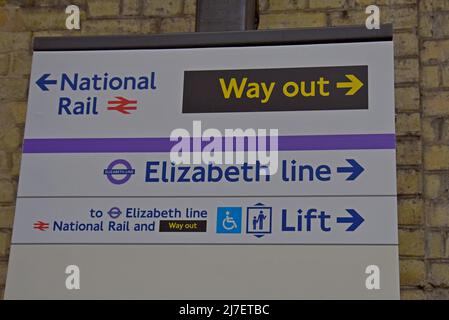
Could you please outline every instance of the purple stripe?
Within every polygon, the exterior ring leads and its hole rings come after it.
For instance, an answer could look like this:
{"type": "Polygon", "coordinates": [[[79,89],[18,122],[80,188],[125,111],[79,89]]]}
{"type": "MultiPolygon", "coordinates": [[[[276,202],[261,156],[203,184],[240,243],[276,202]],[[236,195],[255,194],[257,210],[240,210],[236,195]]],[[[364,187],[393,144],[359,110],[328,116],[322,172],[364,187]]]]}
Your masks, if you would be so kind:
{"type": "MultiPolygon", "coordinates": [[[[24,139],[23,153],[102,153],[153,152],[170,152],[172,147],[178,142],[170,141],[169,138],[60,138],[56,139],[24,139]]],[[[354,134],[352,135],[317,135],[295,136],[280,136],[278,142],[278,151],[284,151],[313,150],[347,150],[370,149],[395,149],[395,134],[354,134]]],[[[245,143],[244,150],[248,152],[248,147],[245,143]]],[[[210,142],[203,142],[202,146],[206,145],[210,142]]],[[[233,150],[236,151],[235,144],[233,150]]]]}

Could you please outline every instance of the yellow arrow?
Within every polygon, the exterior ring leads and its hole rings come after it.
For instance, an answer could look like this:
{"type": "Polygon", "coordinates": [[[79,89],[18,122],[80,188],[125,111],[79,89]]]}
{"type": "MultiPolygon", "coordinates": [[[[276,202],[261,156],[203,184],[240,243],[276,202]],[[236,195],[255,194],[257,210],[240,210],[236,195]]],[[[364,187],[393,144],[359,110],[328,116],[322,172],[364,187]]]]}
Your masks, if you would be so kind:
{"type": "Polygon", "coordinates": [[[350,82],[337,82],[337,88],[351,88],[344,94],[347,95],[353,95],[364,85],[355,75],[351,74],[345,74],[346,78],[350,80],[350,82]]]}

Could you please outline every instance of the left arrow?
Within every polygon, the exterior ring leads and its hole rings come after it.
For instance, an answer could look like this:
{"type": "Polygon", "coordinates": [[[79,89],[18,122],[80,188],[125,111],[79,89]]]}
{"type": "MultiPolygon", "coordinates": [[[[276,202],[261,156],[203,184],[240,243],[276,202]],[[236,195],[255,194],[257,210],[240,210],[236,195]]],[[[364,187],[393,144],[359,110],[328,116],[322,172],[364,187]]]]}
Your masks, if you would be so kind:
{"type": "Polygon", "coordinates": [[[47,78],[52,74],[46,73],[48,74],[43,74],[36,82],[36,83],[42,91],[49,91],[47,85],[52,85],[57,84],[57,80],[52,80],[47,78]]]}
{"type": "Polygon", "coordinates": [[[351,223],[351,225],[347,227],[346,231],[347,231],[351,232],[356,230],[364,221],[364,220],[356,210],[352,209],[346,209],[346,211],[352,216],[350,217],[337,217],[337,223],[351,223]]]}

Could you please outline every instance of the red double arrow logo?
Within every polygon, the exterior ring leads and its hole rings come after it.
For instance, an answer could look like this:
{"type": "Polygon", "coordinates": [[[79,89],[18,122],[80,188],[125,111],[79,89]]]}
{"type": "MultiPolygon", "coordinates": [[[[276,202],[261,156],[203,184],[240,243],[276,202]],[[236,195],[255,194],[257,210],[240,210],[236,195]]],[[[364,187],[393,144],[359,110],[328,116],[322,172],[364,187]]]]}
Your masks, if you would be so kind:
{"type": "Polygon", "coordinates": [[[136,110],[138,106],[134,105],[137,104],[137,100],[129,100],[123,97],[119,96],[114,98],[118,99],[116,100],[112,100],[108,101],[108,105],[113,105],[108,107],[107,106],[107,110],[114,110],[126,115],[132,114],[128,111],[132,110],[136,110]]]}
{"type": "Polygon", "coordinates": [[[38,221],[33,224],[33,228],[41,231],[47,231],[45,230],[49,228],[49,223],[44,222],[39,220],[40,221],[38,221]]]}

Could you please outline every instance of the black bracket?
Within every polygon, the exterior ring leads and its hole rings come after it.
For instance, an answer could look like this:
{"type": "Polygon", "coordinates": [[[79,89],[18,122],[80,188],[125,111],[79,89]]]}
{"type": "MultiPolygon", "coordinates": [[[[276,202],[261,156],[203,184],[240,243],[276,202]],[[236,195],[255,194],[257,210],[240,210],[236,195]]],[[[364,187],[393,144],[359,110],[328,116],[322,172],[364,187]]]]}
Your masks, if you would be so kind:
{"type": "Polygon", "coordinates": [[[196,31],[199,32],[235,31],[256,30],[258,26],[259,19],[258,4],[258,0],[197,0],[196,25],[196,31]]]}

